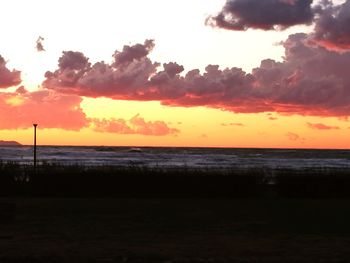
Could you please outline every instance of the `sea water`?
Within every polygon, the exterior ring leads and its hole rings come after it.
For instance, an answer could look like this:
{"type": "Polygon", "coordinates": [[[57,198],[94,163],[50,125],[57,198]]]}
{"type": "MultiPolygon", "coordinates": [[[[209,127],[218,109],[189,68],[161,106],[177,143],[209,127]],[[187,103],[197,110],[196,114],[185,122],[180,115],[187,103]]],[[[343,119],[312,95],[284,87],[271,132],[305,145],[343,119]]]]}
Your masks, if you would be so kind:
{"type": "MultiPolygon", "coordinates": [[[[141,166],[145,167],[210,169],[253,168],[283,169],[330,168],[350,168],[350,150],[329,150],[307,149],[263,149],[241,148],[205,148],[165,147],[128,147],[58,146],[37,146],[37,159],[39,163],[57,163],[67,165],[75,164],[86,165],[141,166]]],[[[32,163],[33,159],[33,147],[29,146],[0,147],[0,160],[4,162],[18,162],[26,164],[32,163]]]]}

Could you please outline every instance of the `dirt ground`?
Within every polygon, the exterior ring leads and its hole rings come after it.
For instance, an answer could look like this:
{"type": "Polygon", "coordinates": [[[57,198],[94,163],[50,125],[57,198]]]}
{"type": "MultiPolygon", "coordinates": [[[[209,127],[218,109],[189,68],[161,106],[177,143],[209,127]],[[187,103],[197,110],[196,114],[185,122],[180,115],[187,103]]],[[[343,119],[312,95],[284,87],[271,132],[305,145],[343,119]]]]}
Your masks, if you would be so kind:
{"type": "Polygon", "coordinates": [[[37,199],[31,198],[14,199],[2,198],[0,204],[14,205],[13,218],[0,220],[0,262],[217,262],[346,262],[350,260],[350,200],[346,199],[239,199],[88,199],[37,199]]]}

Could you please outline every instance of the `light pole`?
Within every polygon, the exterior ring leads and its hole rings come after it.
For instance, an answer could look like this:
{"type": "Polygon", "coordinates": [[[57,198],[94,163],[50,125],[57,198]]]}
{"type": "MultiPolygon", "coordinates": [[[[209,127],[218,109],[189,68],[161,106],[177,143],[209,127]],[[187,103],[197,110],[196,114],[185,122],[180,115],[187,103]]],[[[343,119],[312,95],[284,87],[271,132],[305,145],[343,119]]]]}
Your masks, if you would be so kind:
{"type": "Polygon", "coordinates": [[[37,147],[36,142],[36,129],[38,125],[39,124],[33,124],[34,128],[34,172],[36,172],[36,145],[37,147]]]}

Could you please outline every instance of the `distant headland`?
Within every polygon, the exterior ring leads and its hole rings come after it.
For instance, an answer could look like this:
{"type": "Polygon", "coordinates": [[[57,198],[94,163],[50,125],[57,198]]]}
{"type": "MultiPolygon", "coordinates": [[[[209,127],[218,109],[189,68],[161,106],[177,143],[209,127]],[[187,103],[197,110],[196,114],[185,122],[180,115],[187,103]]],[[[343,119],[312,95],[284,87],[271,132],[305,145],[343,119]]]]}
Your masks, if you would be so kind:
{"type": "Polygon", "coordinates": [[[8,141],[0,140],[0,146],[20,146],[23,145],[15,141],[8,141]]]}

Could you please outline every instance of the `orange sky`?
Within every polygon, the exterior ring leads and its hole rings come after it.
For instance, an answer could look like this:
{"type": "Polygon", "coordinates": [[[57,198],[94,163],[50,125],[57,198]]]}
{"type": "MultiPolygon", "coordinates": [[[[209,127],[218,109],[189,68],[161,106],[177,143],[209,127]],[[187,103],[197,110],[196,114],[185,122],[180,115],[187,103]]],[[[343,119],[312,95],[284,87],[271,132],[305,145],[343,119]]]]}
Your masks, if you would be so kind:
{"type": "MultiPolygon", "coordinates": [[[[142,114],[142,118],[148,121],[167,120],[166,124],[170,127],[178,129],[178,133],[161,136],[130,134],[121,134],[110,132],[97,132],[91,127],[81,129],[77,131],[68,131],[61,129],[45,129],[38,125],[38,143],[48,145],[81,145],[150,146],[189,146],[212,147],[262,147],[311,148],[350,148],[348,137],[349,126],[348,122],[337,118],[328,118],[293,116],[283,116],[273,113],[247,114],[239,114],[201,107],[190,108],[176,107],[165,107],[156,102],[142,102],[114,101],[110,102],[106,99],[84,99],[82,107],[87,115],[92,118],[107,118],[116,116],[128,120],[132,118],[138,113],[142,114]],[[311,128],[309,124],[316,124],[325,123],[330,126],[339,128],[326,130],[311,128]]],[[[4,129],[0,131],[1,138],[5,140],[16,140],[24,144],[32,144],[33,128],[28,129],[6,130],[4,129]]]]}
{"type": "Polygon", "coordinates": [[[49,4],[42,0],[27,1],[15,0],[4,5],[4,16],[0,18],[0,23],[5,26],[0,51],[0,140],[14,140],[24,144],[32,144],[33,138],[32,122],[38,123],[38,143],[42,145],[182,146],[221,147],[324,148],[349,148],[350,82],[347,71],[350,65],[350,28],[344,17],[350,16],[350,1],[335,1],[333,5],[323,6],[318,2],[276,0],[258,3],[261,10],[282,10],[285,16],[262,16],[256,23],[252,6],[241,0],[218,0],[207,3],[198,0],[190,1],[181,0],[169,13],[168,8],[173,2],[156,0],[147,4],[138,1],[84,2],[54,1],[49,4]],[[340,12],[333,14],[334,33],[326,26],[329,18],[319,11],[335,12],[338,7],[340,12]],[[26,25],[12,19],[22,15],[26,25]],[[243,9],[252,10],[252,15],[245,16],[243,9]],[[131,11],[135,15],[131,21],[128,15],[131,11]],[[301,11],[288,18],[299,7],[301,11]],[[87,22],[77,25],[78,19],[87,22]],[[231,11],[236,17],[232,21],[231,11]],[[57,10],[52,12],[52,4],[57,10]]]}

